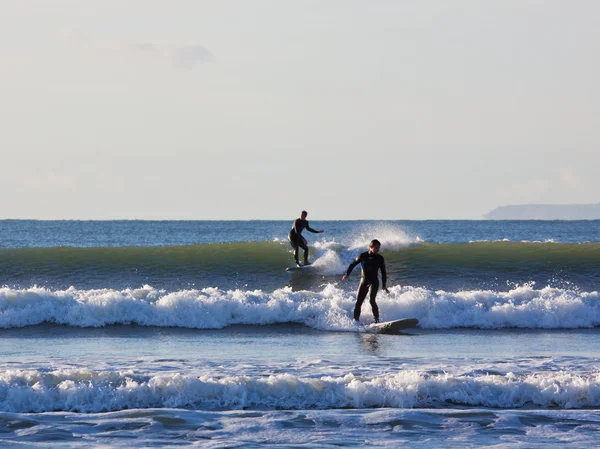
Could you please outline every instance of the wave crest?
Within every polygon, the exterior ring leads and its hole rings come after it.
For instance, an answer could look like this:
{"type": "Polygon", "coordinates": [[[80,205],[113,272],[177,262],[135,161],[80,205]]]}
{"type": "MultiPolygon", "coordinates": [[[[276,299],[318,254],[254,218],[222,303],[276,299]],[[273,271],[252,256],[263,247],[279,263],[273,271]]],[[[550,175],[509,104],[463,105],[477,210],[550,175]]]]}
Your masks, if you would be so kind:
{"type": "MultiPolygon", "coordinates": [[[[352,316],[355,295],[329,283],[320,292],[294,291],[288,287],[269,293],[259,290],[225,290],[214,288],[168,292],[147,285],[141,288],[120,290],[108,289],[80,290],[73,288],[54,291],[38,287],[23,289],[0,288],[0,328],[23,327],[47,322],[77,327],[98,327],[115,324],[206,329],[222,328],[234,324],[260,325],[280,323],[301,323],[317,329],[335,331],[353,331],[352,316]]],[[[390,294],[381,293],[377,299],[383,319],[388,321],[410,317],[419,319],[421,327],[430,329],[463,327],[482,328],[588,328],[600,325],[600,297],[598,293],[547,287],[537,290],[532,283],[505,292],[478,290],[454,292],[434,291],[423,288],[394,286],[390,288],[390,294]]],[[[368,305],[364,305],[362,321],[367,324],[372,318],[368,305]]]]}
{"type": "Polygon", "coordinates": [[[536,407],[541,408],[556,407],[569,409],[600,406],[600,373],[581,375],[562,372],[521,375],[510,373],[503,375],[495,374],[467,375],[433,374],[414,371],[402,371],[375,377],[358,377],[350,373],[342,377],[303,378],[288,374],[271,375],[267,377],[239,376],[216,378],[204,376],[198,377],[179,374],[143,375],[132,372],[99,372],[88,370],[57,370],[50,372],[34,370],[0,370],[0,409],[19,413],[30,412],[69,411],[94,413],[135,408],[193,408],[217,410],[262,409],[282,409],[395,408],[438,408],[464,406],[500,408],[536,407]]]}

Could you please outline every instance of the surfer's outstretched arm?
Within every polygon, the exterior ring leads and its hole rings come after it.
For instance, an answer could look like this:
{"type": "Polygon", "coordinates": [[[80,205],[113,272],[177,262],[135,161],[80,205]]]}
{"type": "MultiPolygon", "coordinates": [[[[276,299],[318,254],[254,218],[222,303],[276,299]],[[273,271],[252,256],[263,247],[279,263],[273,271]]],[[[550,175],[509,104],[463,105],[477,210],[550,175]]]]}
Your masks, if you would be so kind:
{"type": "Polygon", "coordinates": [[[344,280],[349,277],[350,274],[355,267],[357,265],[361,262],[362,254],[358,256],[357,256],[354,261],[350,264],[346,272],[342,278],[342,280],[344,280]]]}
{"type": "Polygon", "coordinates": [[[306,230],[307,230],[313,233],[322,233],[325,231],[321,230],[316,230],[310,227],[308,221],[306,221],[306,230]]]}

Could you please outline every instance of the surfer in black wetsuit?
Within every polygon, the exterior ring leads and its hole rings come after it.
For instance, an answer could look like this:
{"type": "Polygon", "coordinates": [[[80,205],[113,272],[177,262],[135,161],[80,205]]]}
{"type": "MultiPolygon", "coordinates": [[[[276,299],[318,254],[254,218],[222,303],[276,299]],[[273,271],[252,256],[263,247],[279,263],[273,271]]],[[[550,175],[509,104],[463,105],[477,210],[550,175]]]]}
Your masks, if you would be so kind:
{"type": "Polygon", "coordinates": [[[368,252],[361,253],[350,265],[341,280],[347,279],[356,265],[361,264],[361,280],[357,292],[354,313],[354,321],[358,324],[361,312],[361,308],[368,291],[370,294],[370,303],[376,324],[379,322],[379,311],[375,300],[379,287],[378,271],[381,270],[383,290],[390,293],[386,286],[387,279],[387,275],[383,256],[378,254],[381,245],[378,240],[371,240],[368,252]]]}
{"type": "Polygon", "coordinates": [[[306,219],[307,215],[307,211],[302,211],[301,216],[294,221],[293,226],[288,235],[290,243],[294,249],[294,258],[297,266],[301,266],[298,257],[299,248],[304,249],[304,265],[309,265],[307,241],[302,237],[301,232],[305,229],[313,233],[323,233],[323,230],[315,230],[310,227],[309,223],[306,219]]]}

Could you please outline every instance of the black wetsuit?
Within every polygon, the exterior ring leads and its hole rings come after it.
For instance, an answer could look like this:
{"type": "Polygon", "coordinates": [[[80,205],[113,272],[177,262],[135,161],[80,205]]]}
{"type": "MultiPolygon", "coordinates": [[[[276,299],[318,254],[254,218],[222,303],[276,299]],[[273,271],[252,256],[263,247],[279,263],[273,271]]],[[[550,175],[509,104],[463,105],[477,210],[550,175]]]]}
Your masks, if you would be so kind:
{"type": "Polygon", "coordinates": [[[375,300],[379,287],[378,270],[381,270],[382,278],[382,284],[384,289],[386,288],[387,276],[384,258],[380,254],[371,253],[367,251],[359,255],[349,266],[345,275],[349,276],[354,267],[360,263],[362,268],[361,279],[357,292],[356,301],[354,312],[354,319],[359,320],[361,312],[361,307],[369,289],[370,291],[370,302],[375,320],[375,322],[379,322],[379,311],[375,300]]]}
{"type": "Polygon", "coordinates": [[[288,239],[290,243],[294,249],[294,257],[297,264],[299,263],[298,258],[298,252],[301,247],[304,251],[304,263],[307,264],[308,262],[308,249],[306,240],[302,237],[301,233],[305,229],[313,233],[318,233],[319,231],[310,228],[308,220],[303,220],[300,218],[298,218],[294,221],[293,226],[288,235],[288,239]]]}

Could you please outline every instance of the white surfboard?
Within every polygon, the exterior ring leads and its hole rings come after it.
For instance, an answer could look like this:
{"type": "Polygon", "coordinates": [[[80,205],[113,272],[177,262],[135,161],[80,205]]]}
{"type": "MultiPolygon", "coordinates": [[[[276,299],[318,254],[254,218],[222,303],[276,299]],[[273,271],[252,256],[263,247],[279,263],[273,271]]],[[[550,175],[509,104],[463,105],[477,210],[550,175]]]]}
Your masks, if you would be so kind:
{"type": "Polygon", "coordinates": [[[407,318],[403,319],[373,324],[365,326],[365,332],[371,333],[386,334],[399,334],[403,330],[414,327],[419,323],[418,319],[414,318],[407,318]]]}
{"type": "Polygon", "coordinates": [[[300,271],[313,269],[311,268],[315,267],[311,264],[307,265],[303,265],[299,267],[297,266],[290,267],[286,268],[286,271],[289,272],[300,271]]]}

